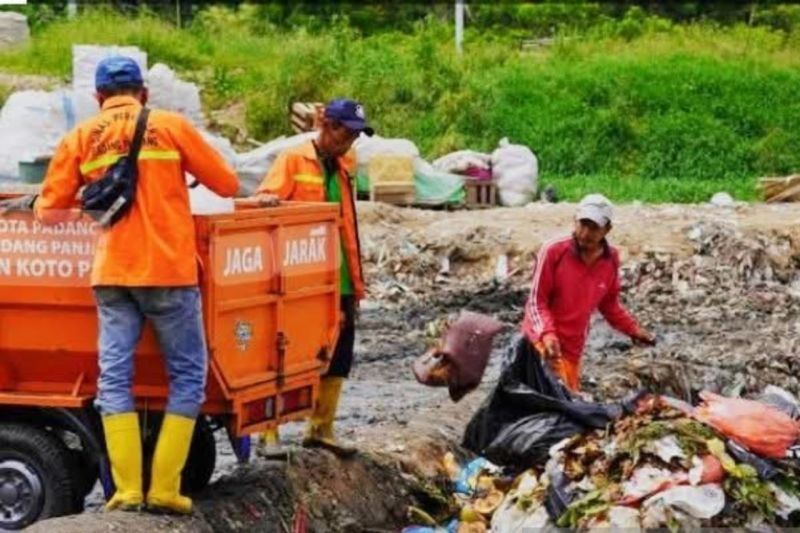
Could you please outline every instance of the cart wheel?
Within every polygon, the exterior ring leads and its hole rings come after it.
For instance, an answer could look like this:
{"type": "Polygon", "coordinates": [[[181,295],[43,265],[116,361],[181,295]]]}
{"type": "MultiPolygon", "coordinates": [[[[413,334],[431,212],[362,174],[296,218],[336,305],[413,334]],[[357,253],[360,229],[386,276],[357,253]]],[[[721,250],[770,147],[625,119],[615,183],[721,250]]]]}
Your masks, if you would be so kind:
{"type": "Polygon", "coordinates": [[[68,449],[55,436],[35,427],[16,424],[0,425],[0,529],[20,529],[40,519],[68,514],[73,510],[74,501],[70,467],[71,459],[68,449]]]}
{"type": "Polygon", "coordinates": [[[189,494],[200,492],[207,486],[214,472],[216,460],[216,445],[213,432],[206,417],[202,416],[197,419],[189,455],[182,475],[182,484],[181,489],[184,493],[189,494]]]}
{"type": "Polygon", "coordinates": [[[70,450],[72,460],[71,465],[72,471],[73,493],[75,499],[73,509],[76,514],[84,511],[85,499],[93,489],[99,478],[99,467],[97,463],[93,463],[86,455],[86,452],[82,450],[70,450]]]}

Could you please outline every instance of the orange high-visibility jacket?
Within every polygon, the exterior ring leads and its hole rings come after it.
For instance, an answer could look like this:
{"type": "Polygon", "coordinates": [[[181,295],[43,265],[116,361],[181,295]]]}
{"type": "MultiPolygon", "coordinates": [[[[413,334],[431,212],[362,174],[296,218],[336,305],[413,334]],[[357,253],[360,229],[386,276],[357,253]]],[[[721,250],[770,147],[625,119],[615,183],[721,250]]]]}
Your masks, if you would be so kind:
{"type": "MultiPolygon", "coordinates": [[[[97,243],[91,278],[92,286],[192,286],[198,283],[194,222],[191,215],[185,172],[191,173],[201,183],[220,195],[228,197],[235,195],[239,186],[236,174],[185,118],[178,114],[162,110],[151,110],[138,159],[138,178],[135,202],[128,213],[110,228],[102,232],[97,243]]],[[[53,222],[63,218],[63,210],[77,206],[76,194],[81,186],[102,177],[107,168],[128,152],[141,104],[133,96],[116,96],[107,99],[98,115],[80,124],[64,137],[52,159],[39,196],[35,203],[36,217],[45,222],[53,222]]]]}
{"type": "MultiPolygon", "coordinates": [[[[275,194],[282,200],[322,202],[326,201],[324,170],[318,158],[313,142],[309,140],[301,145],[286,150],[280,154],[264,178],[257,192],[275,194]]],[[[360,248],[353,190],[349,172],[354,168],[354,159],[349,152],[338,159],[340,187],[342,193],[341,210],[343,225],[340,233],[353,284],[354,296],[359,300],[365,297],[365,285],[360,254],[360,248]]]]}

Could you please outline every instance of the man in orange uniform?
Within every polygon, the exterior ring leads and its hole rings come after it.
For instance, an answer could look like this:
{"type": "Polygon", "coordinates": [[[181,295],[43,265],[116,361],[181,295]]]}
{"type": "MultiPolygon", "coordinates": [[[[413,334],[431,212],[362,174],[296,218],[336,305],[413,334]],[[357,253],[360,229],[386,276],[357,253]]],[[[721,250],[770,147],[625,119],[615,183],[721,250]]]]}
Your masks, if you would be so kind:
{"type": "MultiPolygon", "coordinates": [[[[100,235],[90,277],[98,307],[100,371],[96,404],[102,419],[116,492],[106,505],[106,509],[139,509],[143,503],[141,431],[132,393],[134,351],[147,318],[154,324],[169,375],[169,399],[153,457],[151,481],[146,500],[148,507],[183,513],[191,512],[192,501],[179,493],[181,475],[188,453],[196,418],[204,399],[207,365],[207,352],[202,320],[193,223],[185,177],[187,171],[201,183],[222,196],[234,196],[240,186],[234,172],[183,116],[156,109],[150,113],[138,160],[138,177],[135,201],[123,217],[100,235]]],[[[38,219],[56,221],[64,211],[75,206],[76,194],[82,185],[102,178],[105,170],[128,152],[139,113],[148,97],[139,67],[131,58],[116,56],[103,59],[96,69],[96,88],[100,114],[82,123],[64,137],[52,160],[39,196],[13,200],[10,208],[32,207],[38,219]]]]}
{"type": "MultiPolygon", "coordinates": [[[[353,449],[345,446],[335,440],[333,425],[344,379],[348,377],[352,365],[355,333],[355,317],[358,301],[365,296],[365,286],[360,256],[360,248],[351,173],[353,162],[347,154],[355,140],[362,132],[370,136],[374,132],[367,124],[363,107],[355,101],[347,99],[335,99],[326,106],[321,120],[319,137],[282,153],[271,168],[257,191],[263,204],[277,200],[312,201],[326,201],[339,203],[343,222],[340,235],[343,260],[341,262],[341,306],[343,321],[337,345],[328,371],[321,381],[319,399],[309,423],[303,445],[308,446],[325,446],[341,454],[354,453],[353,449]]],[[[267,444],[277,444],[277,432],[266,432],[263,437],[267,444]]]]}

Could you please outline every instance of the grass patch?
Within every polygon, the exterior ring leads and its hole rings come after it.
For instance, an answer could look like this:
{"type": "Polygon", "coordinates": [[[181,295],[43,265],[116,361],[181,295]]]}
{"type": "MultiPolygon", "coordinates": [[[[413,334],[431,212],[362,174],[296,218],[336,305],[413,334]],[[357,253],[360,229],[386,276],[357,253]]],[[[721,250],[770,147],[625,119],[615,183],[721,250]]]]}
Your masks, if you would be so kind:
{"type": "Polygon", "coordinates": [[[539,156],[542,183],[555,183],[563,197],[577,200],[584,192],[599,191],[618,201],[703,201],[722,189],[743,200],[755,199],[755,177],[787,174],[800,169],[800,101],[795,94],[800,82],[800,35],[792,29],[706,23],[678,24],[631,9],[622,19],[603,18],[599,23],[561,27],[553,45],[529,53],[519,50],[518,32],[467,31],[463,57],[454,54],[451,26],[431,17],[404,28],[362,34],[342,18],[319,28],[274,26],[258,15],[264,10],[257,5],[244,5],[236,11],[215,6],[200,13],[189,28],[180,29],[146,11],[124,17],[109,9],[91,9],[72,21],[58,20],[40,26],[28,46],[0,53],[0,69],[13,72],[69,76],[72,44],[134,44],[149,53],[149,63],[164,62],[201,85],[205,107],[215,110],[244,101],[249,136],[265,140],[290,132],[286,111],[290,102],[348,95],[362,100],[382,136],[411,138],[429,160],[454,149],[492,150],[502,136],[531,147],[539,156]]]}
{"type": "Polygon", "coordinates": [[[618,202],[630,202],[634,201],[651,202],[697,203],[706,202],[717,192],[727,192],[737,200],[746,201],[754,201],[758,200],[755,179],[746,177],[726,180],[690,180],[683,178],[665,178],[651,179],[639,177],[598,175],[565,177],[542,175],[539,181],[541,188],[551,183],[556,189],[559,199],[567,201],[577,201],[587,194],[599,192],[618,202]]]}

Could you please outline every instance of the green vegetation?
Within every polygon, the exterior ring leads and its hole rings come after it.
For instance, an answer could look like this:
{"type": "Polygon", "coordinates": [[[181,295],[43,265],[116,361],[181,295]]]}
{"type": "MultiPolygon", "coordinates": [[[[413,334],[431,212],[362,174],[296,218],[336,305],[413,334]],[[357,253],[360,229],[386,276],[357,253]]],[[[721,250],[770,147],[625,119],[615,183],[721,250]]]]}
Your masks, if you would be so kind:
{"type": "Polygon", "coordinates": [[[541,183],[554,183],[562,198],[573,199],[588,191],[602,191],[617,200],[670,201],[703,201],[722,189],[741,199],[755,199],[755,177],[794,173],[800,169],[800,100],[796,95],[800,80],[800,8],[778,5],[759,13],[735,8],[752,23],[678,22],[633,7],[617,13],[605,5],[518,4],[507,8],[477,6],[474,18],[481,22],[467,27],[464,56],[455,55],[452,28],[443,15],[406,19],[394,29],[364,32],[363,13],[312,20],[272,5],[244,4],[237,9],[211,7],[197,12],[188,26],[180,29],[170,20],[145,11],[125,16],[107,9],[86,10],[75,21],[53,16],[34,28],[34,38],[26,48],[0,54],[0,70],[62,76],[70,75],[72,43],[131,44],[148,51],[150,63],[163,62],[202,86],[204,102],[210,110],[245,102],[249,136],[266,140],[288,132],[287,107],[291,101],[324,101],[340,94],[362,99],[382,136],[411,138],[429,160],[455,149],[492,150],[502,136],[531,147],[540,159],[541,183]],[[551,43],[522,51],[520,38],[556,32],[551,43]],[[547,11],[551,23],[547,28],[533,24],[547,11]]]}

